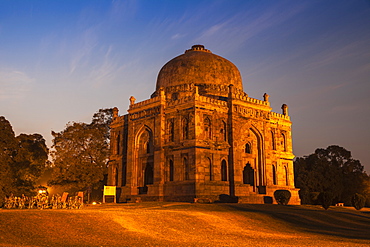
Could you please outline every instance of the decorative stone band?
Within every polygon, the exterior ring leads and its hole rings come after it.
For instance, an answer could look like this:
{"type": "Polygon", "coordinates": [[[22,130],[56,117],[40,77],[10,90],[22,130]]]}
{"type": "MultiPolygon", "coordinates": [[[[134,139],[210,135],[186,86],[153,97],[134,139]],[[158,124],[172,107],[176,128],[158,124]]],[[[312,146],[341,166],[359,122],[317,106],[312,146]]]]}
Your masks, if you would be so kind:
{"type": "Polygon", "coordinates": [[[285,115],[273,112],[256,109],[245,107],[238,105],[234,105],[234,107],[233,111],[236,113],[252,118],[262,119],[269,120],[273,118],[286,120],[289,121],[290,121],[290,117],[287,115],[285,115]]]}

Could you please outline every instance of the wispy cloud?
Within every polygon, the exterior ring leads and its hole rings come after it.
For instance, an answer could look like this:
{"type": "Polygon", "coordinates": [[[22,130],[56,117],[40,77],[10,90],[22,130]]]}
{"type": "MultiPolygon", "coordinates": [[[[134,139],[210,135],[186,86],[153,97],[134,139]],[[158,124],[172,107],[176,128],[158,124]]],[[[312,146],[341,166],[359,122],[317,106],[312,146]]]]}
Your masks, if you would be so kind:
{"type": "Polygon", "coordinates": [[[0,100],[13,99],[19,99],[25,96],[25,95],[30,89],[30,84],[35,80],[31,78],[25,73],[17,70],[9,69],[0,69],[0,100]]]}
{"type": "Polygon", "coordinates": [[[173,35],[172,34],[171,39],[174,40],[180,39],[186,36],[186,34],[183,34],[177,33],[173,35]]]}
{"type": "Polygon", "coordinates": [[[83,32],[79,38],[77,45],[73,51],[77,53],[73,54],[72,53],[72,58],[70,64],[70,74],[71,74],[75,71],[78,66],[83,65],[87,63],[89,57],[98,43],[98,39],[97,28],[99,27],[90,27],[83,32]]]}
{"type": "Polygon", "coordinates": [[[213,25],[205,29],[196,39],[213,43],[221,44],[224,47],[230,47],[228,49],[239,50],[243,44],[250,39],[271,28],[277,26],[299,14],[300,12],[304,11],[307,6],[304,4],[297,4],[290,6],[285,6],[284,8],[279,4],[269,6],[269,7],[263,11],[256,11],[252,8],[245,12],[241,12],[226,19],[220,19],[213,25]],[[257,17],[254,12],[261,14],[257,17]]]}
{"type": "Polygon", "coordinates": [[[101,63],[97,64],[91,72],[89,78],[94,82],[94,86],[99,87],[109,82],[116,77],[118,68],[118,63],[114,61],[114,56],[113,58],[112,53],[114,50],[113,46],[111,44],[106,51],[101,63]]]}
{"type": "Polygon", "coordinates": [[[120,22],[124,19],[132,16],[136,13],[138,6],[137,7],[138,4],[136,0],[124,0],[126,1],[118,0],[113,0],[111,4],[111,6],[110,10],[108,14],[108,18],[112,21],[116,23],[120,22]]]}
{"type": "Polygon", "coordinates": [[[306,69],[312,70],[318,68],[340,62],[345,61],[349,61],[353,58],[370,57],[370,50],[366,50],[369,48],[370,39],[360,40],[354,41],[344,44],[339,44],[328,47],[329,42],[331,44],[330,40],[335,40],[333,37],[329,40],[325,39],[325,46],[320,44],[316,44],[308,50],[317,51],[311,59],[311,62],[306,65],[306,69]]]}

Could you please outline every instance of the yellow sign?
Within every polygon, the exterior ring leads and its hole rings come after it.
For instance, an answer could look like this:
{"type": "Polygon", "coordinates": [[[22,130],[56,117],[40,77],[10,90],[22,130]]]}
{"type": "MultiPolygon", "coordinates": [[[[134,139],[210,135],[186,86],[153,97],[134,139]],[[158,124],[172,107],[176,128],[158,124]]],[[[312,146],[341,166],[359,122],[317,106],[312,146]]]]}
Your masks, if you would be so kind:
{"type": "Polygon", "coordinates": [[[116,186],[104,186],[104,196],[115,196],[116,194],[116,186]]]}

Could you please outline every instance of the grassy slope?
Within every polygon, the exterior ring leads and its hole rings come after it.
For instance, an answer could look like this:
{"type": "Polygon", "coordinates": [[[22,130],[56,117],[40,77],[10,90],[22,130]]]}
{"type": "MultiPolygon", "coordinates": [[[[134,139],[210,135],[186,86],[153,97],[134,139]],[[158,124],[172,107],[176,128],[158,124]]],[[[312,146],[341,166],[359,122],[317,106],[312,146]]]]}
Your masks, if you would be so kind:
{"type": "Polygon", "coordinates": [[[81,210],[0,210],[0,246],[146,246],[315,246],[370,246],[370,209],[364,209],[358,212],[350,208],[330,208],[327,212],[318,206],[290,206],[268,205],[226,204],[151,203],[140,203],[138,204],[129,204],[94,206],[88,206],[81,210]]]}

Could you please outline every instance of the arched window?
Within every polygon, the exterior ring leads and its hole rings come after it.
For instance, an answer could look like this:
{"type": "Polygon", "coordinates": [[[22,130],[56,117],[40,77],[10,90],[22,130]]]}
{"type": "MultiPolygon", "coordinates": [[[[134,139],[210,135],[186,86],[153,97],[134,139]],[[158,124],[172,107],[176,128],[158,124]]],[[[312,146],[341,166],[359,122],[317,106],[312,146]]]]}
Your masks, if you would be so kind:
{"type": "Polygon", "coordinates": [[[124,186],[126,186],[126,163],[123,163],[122,166],[122,181],[121,179],[122,183],[121,185],[124,186]]]}
{"type": "Polygon", "coordinates": [[[273,185],[277,185],[277,178],[276,169],[275,165],[272,165],[272,175],[273,185]]]}
{"type": "Polygon", "coordinates": [[[283,151],[286,152],[287,150],[286,141],[286,137],[284,133],[281,134],[282,136],[283,141],[282,139],[283,151]]]}
{"type": "Polygon", "coordinates": [[[285,167],[285,179],[286,181],[285,182],[287,187],[289,184],[289,180],[288,169],[286,165],[285,167]]]}
{"type": "Polygon", "coordinates": [[[171,158],[169,161],[169,181],[174,181],[174,166],[173,161],[171,158]]]}
{"type": "Polygon", "coordinates": [[[189,139],[189,120],[186,118],[184,118],[182,122],[182,129],[183,139],[189,139]]]}
{"type": "Polygon", "coordinates": [[[207,116],[204,120],[204,124],[205,138],[210,139],[212,139],[212,133],[211,122],[209,118],[207,116]]]}
{"type": "Polygon", "coordinates": [[[274,133],[275,132],[271,131],[271,148],[272,150],[276,150],[276,146],[274,133]]]}
{"type": "Polygon", "coordinates": [[[229,180],[227,178],[228,171],[227,173],[227,164],[225,160],[222,160],[221,165],[221,181],[225,181],[229,180]]]}
{"type": "Polygon", "coordinates": [[[190,168],[189,164],[188,159],[184,157],[183,161],[184,165],[185,174],[184,178],[185,180],[189,180],[190,178],[190,168]]]}
{"type": "Polygon", "coordinates": [[[139,143],[139,152],[141,155],[145,155],[151,153],[153,153],[153,141],[152,132],[147,129],[145,130],[144,130],[140,136],[139,143]]]}
{"type": "Polygon", "coordinates": [[[254,184],[254,170],[251,166],[249,162],[248,162],[244,168],[243,171],[243,184],[249,184],[253,186],[254,184]]]}
{"type": "Polygon", "coordinates": [[[250,143],[246,143],[245,148],[245,153],[246,153],[250,154],[251,152],[251,144],[250,143]]]}
{"type": "Polygon", "coordinates": [[[220,131],[221,134],[224,141],[227,141],[227,126],[225,121],[222,121],[222,125],[220,131]]]}
{"type": "Polygon", "coordinates": [[[151,149],[150,151],[150,143],[148,140],[145,144],[146,153],[150,153],[151,149]]]}
{"type": "Polygon", "coordinates": [[[118,133],[116,145],[116,153],[119,154],[120,154],[120,145],[121,139],[120,141],[121,137],[120,139],[120,134],[118,133]]]}
{"type": "Polygon", "coordinates": [[[147,163],[146,166],[144,176],[144,186],[148,185],[153,184],[154,178],[153,165],[151,163],[147,163]]]}
{"type": "Polygon", "coordinates": [[[168,125],[169,141],[172,142],[174,141],[174,122],[172,118],[170,121],[169,119],[168,125]]]}

